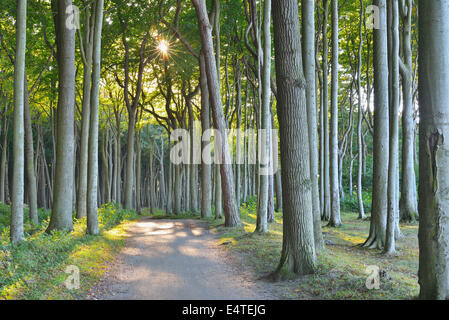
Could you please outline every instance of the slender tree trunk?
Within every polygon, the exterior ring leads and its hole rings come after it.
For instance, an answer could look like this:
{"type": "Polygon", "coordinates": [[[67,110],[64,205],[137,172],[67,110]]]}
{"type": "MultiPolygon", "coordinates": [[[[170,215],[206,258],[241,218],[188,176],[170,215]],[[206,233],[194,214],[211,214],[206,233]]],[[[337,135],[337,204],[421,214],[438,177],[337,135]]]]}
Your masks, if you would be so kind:
{"type": "Polygon", "coordinates": [[[258,206],[257,217],[256,232],[263,233],[268,232],[268,207],[269,177],[273,173],[269,172],[270,163],[272,167],[272,159],[270,159],[271,139],[271,112],[270,108],[271,86],[271,23],[271,0],[264,0],[263,32],[264,45],[263,50],[263,65],[262,92],[261,121],[259,130],[260,134],[259,145],[260,150],[259,167],[260,182],[259,187],[258,206]]]}
{"type": "Polygon", "coordinates": [[[223,204],[225,216],[225,227],[232,227],[241,225],[238,207],[237,206],[231,167],[229,163],[230,153],[226,133],[226,125],[223,112],[218,77],[218,72],[215,59],[214,58],[211,28],[207,13],[206,3],[201,0],[192,0],[196,10],[199,22],[200,31],[202,42],[202,47],[205,59],[206,69],[207,76],[214,121],[215,126],[221,136],[222,144],[221,148],[222,162],[220,166],[221,172],[223,200],[223,204]]]}
{"type": "Polygon", "coordinates": [[[2,152],[1,156],[0,177],[0,202],[6,203],[6,186],[7,182],[6,181],[7,177],[6,172],[7,162],[7,158],[8,142],[7,140],[9,124],[7,112],[8,112],[8,101],[6,101],[5,112],[4,110],[2,125],[2,152]]]}
{"type": "Polygon", "coordinates": [[[388,204],[387,196],[388,178],[389,141],[388,86],[388,58],[386,0],[375,0],[374,4],[378,6],[379,10],[379,24],[380,28],[374,30],[374,93],[375,97],[374,120],[374,153],[372,208],[370,229],[370,233],[368,238],[364,245],[365,247],[382,249],[385,243],[386,229],[386,216],[388,204]]]}
{"type": "Polygon", "coordinates": [[[90,105],[91,83],[92,76],[91,73],[92,68],[93,40],[94,26],[91,26],[90,19],[91,16],[88,9],[86,9],[85,36],[83,50],[83,61],[84,65],[83,72],[83,94],[82,109],[80,146],[79,169],[79,181],[77,203],[77,211],[76,216],[78,220],[87,216],[87,187],[88,165],[88,146],[89,142],[88,138],[90,125],[89,123],[90,119],[90,105]]]}
{"type": "Polygon", "coordinates": [[[385,254],[393,254],[395,251],[395,234],[397,221],[396,220],[396,214],[399,210],[398,206],[397,183],[397,172],[399,169],[398,157],[399,147],[399,106],[400,100],[399,91],[400,93],[399,82],[399,23],[398,0],[389,0],[389,8],[388,12],[389,18],[389,26],[390,46],[389,50],[390,66],[389,68],[390,72],[390,100],[389,104],[390,112],[390,130],[389,153],[388,182],[388,207],[387,218],[386,239],[384,251],[385,254]]]}
{"type": "Polygon", "coordinates": [[[337,227],[341,225],[340,210],[339,177],[338,139],[338,106],[339,58],[339,25],[338,21],[339,17],[338,8],[338,0],[332,0],[332,81],[331,125],[330,140],[330,179],[331,201],[331,213],[329,225],[333,227],[337,227]]]}
{"type": "Polygon", "coordinates": [[[26,142],[25,147],[26,165],[27,183],[27,187],[29,198],[29,205],[30,203],[29,212],[31,222],[36,225],[39,223],[37,203],[37,188],[36,175],[34,163],[34,150],[33,135],[31,119],[31,113],[29,103],[29,95],[26,76],[25,75],[24,90],[24,116],[25,136],[26,142]]]}
{"type": "MultiPolygon", "coordinates": [[[[200,76],[201,98],[201,113],[202,133],[203,139],[205,134],[210,128],[210,116],[209,93],[208,85],[207,80],[206,67],[203,54],[200,54],[200,76]]],[[[212,197],[211,193],[212,185],[211,177],[212,171],[212,166],[205,162],[202,158],[201,169],[201,188],[202,192],[201,197],[201,218],[208,218],[212,216],[211,206],[212,202],[212,197]]],[[[207,147],[210,143],[210,141],[202,141],[202,152],[204,153],[207,147]]]]}
{"type": "Polygon", "coordinates": [[[305,90],[306,84],[303,73],[301,43],[298,36],[300,31],[298,15],[298,4],[296,0],[284,0],[281,5],[277,4],[273,6],[274,40],[275,45],[278,100],[278,114],[280,123],[282,175],[282,184],[284,201],[283,246],[280,263],[276,273],[278,275],[284,270],[298,275],[302,275],[314,273],[316,265],[316,258],[314,242],[313,223],[312,192],[310,184],[310,163],[307,117],[306,94],[305,90]]]}
{"type": "Polygon", "coordinates": [[[95,28],[93,44],[93,54],[92,85],[92,91],[90,96],[91,100],[90,105],[90,116],[89,145],[88,168],[88,181],[87,190],[88,194],[87,199],[87,233],[91,235],[95,235],[99,233],[98,209],[98,200],[97,196],[98,184],[98,141],[99,119],[99,103],[100,83],[101,61],[101,40],[103,20],[103,14],[104,0],[97,0],[95,6],[95,28]]]}
{"type": "Polygon", "coordinates": [[[122,164],[121,159],[121,142],[120,138],[121,126],[121,116],[118,114],[116,114],[116,138],[115,159],[116,167],[115,165],[116,171],[117,182],[116,185],[116,193],[117,197],[116,199],[116,203],[121,204],[121,195],[122,191],[121,187],[122,181],[122,176],[121,172],[122,172],[121,168],[122,164]]]}
{"type": "Polygon", "coordinates": [[[412,22],[413,0],[402,0],[401,5],[403,21],[402,41],[403,63],[401,67],[403,101],[402,124],[403,137],[402,154],[402,178],[400,208],[401,221],[411,222],[417,219],[418,215],[417,204],[415,164],[415,132],[414,109],[412,87],[413,73],[413,61],[411,43],[411,32],[412,22]]]}
{"type": "Polygon", "coordinates": [[[363,117],[362,94],[361,76],[362,74],[362,63],[363,35],[363,19],[365,13],[364,10],[364,1],[360,0],[361,9],[360,13],[359,36],[358,61],[357,83],[358,101],[358,119],[357,134],[358,156],[357,183],[357,196],[359,211],[359,219],[365,219],[365,213],[363,201],[363,134],[363,117]]]}
{"type": "Polygon", "coordinates": [[[24,143],[24,105],[25,63],[26,39],[27,7],[27,0],[17,0],[16,37],[16,51],[14,71],[14,125],[13,148],[13,180],[12,197],[11,216],[10,239],[13,244],[23,241],[24,237],[23,222],[24,192],[24,168],[25,164],[24,143]]]}
{"type": "Polygon", "coordinates": [[[329,88],[328,79],[328,54],[329,50],[328,39],[328,22],[329,0],[323,0],[324,13],[323,18],[323,80],[323,100],[322,111],[323,117],[324,145],[324,188],[324,204],[322,217],[324,221],[329,221],[331,212],[331,208],[330,171],[330,164],[329,162],[330,158],[329,125],[328,92],[329,88]]]}
{"type": "Polygon", "coordinates": [[[315,248],[318,251],[324,248],[324,242],[321,227],[321,215],[320,200],[318,183],[318,148],[316,104],[316,76],[315,53],[315,0],[302,0],[302,12],[303,52],[304,73],[307,84],[306,92],[307,104],[307,112],[310,154],[310,169],[312,189],[312,200],[314,223],[314,230],[315,248]]]}
{"type": "Polygon", "coordinates": [[[135,134],[136,116],[136,112],[131,110],[129,114],[128,127],[127,152],[126,171],[125,196],[125,209],[133,209],[133,197],[134,175],[134,146],[135,134]]]}
{"type": "Polygon", "coordinates": [[[140,131],[135,135],[137,136],[136,143],[136,209],[139,214],[141,213],[142,206],[141,191],[141,175],[142,177],[141,170],[141,133],[140,131]]]}

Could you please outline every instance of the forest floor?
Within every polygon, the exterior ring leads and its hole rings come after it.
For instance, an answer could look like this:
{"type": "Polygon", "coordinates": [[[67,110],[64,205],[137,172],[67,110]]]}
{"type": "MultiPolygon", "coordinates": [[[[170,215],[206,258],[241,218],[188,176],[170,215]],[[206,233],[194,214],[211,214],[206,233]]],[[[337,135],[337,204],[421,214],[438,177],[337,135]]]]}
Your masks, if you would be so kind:
{"type": "Polygon", "coordinates": [[[231,263],[226,259],[225,254],[217,245],[216,238],[209,232],[208,223],[197,220],[166,220],[146,218],[127,227],[127,241],[118,258],[112,265],[101,281],[95,285],[89,293],[89,298],[95,300],[245,300],[271,300],[276,298],[271,292],[271,285],[255,280],[252,273],[238,268],[235,263],[231,263]]]}
{"type": "Polygon", "coordinates": [[[326,247],[318,256],[318,272],[314,275],[298,278],[290,278],[274,283],[263,279],[277,267],[282,245],[282,213],[276,213],[276,221],[270,225],[270,232],[264,235],[254,234],[256,219],[256,205],[253,201],[241,207],[242,228],[223,228],[223,220],[200,221],[199,217],[154,215],[130,226],[127,232],[127,243],[116,261],[98,284],[88,294],[89,299],[190,299],[194,300],[249,299],[282,299],[305,300],[322,299],[341,300],[354,299],[361,300],[414,299],[418,294],[419,288],[417,280],[418,256],[417,224],[400,225],[403,235],[397,243],[397,253],[393,256],[383,256],[380,251],[365,249],[359,246],[366,239],[369,229],[369,220],[359,221],[356,213],[342,213],[344,225],[339,228],[324,227],[326,247]],[[380,290],[369,290],[366,286],[368,266],[377,266],[381,271],[380,290]]]}
{"type": "Polygon", "coordinates": [[[149,217],[148,211],[139,217],[135,212],[122,210],[113,205],[107,205],[100,210],[101,236],[85,236],[85,221],[76,221],[72,233],[57,232],[47,235],[45,229],[48,223],[49,211],[40,211],[41,225],[34,226],[26,222],[26,241],[15,248],[8,244],[10,207],[0,206],[0,299],[209,299],[293,299],[297,300],[320,299],[413,299],[418,296],[418,253],[417,224],[400,225],[403,235],[397,243],[397,255],[385,257],[380,251],[364,249],[359,246],[366,239],[369,229],[369,220],[359,221],[356,213],[342,212],[343,227],[337,228],[323,227],[327,248],[319,254],[317,274],[299,278],[292,278],[273,283],[262,279],[277,268],[282,245],[282,213],[276,213],[276,221],[270,225],[270,232],[264,235],[254,234],[256,219],[256,202],[252,201],[243,205],[240,212],[244,226],[240,228],[223,228],[223,220],[200,221],[199,217],[190,215],[171,217],[158,213],[149,217]],[[365,285],[368,266],[377,266],[383,271],[379,290],[368,290],[365,285]],[[68,276],[65,269],[72,264],[80,269],[80,288],[75,290],[67,289],[65,283],[68,276]]]}
{"type": "MultiPolygon", "coordinates": [[[[417,224],[401,224],[402,237],[396,242],[397,250],[396,255],[389,257],[382,255],[381,251],[362,248],[360,244],[364,243],[369,233],[369,219],[361,221],[357,219],[357,213],[342,212],[342,220],[344,224],[339,228],[330,228],[324,225],[324,233],[326,248],[318,255],[318,270],[315,275],[298,278],[287,279],[278,283],[279,299],[338,299],[345,300],[349,299],[366,300],[415,299],[419,293],[418,276],[418,251],[417,224]],[[379,290],[367,290],[366,281],[368,277],[367,270],[369,266],[379,266],[381,277],[379,290]]],[[[282,213],[276,213],[276,221],[269,226],[269,234],[263,235],[253,233],[256,226],[256,203],[253,201],[241,207],[241,217],[245,227],[238,229],[223,228],[223,220],[218,220],[211,223],[214,232],[219,238],[219,244],[232,255],[236,257],[258,278],[263,278],[275,270],[279,261],[282,245],[282,213]]]]}

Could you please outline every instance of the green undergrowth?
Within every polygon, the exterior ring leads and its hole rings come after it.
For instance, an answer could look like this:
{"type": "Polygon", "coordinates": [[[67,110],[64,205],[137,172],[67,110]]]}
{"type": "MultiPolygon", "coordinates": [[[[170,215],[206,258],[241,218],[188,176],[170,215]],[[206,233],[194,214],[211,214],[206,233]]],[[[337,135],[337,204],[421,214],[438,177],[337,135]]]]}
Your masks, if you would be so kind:
{"type": "Polygon", "coordinates": [[[116,205],[109,204],[102,207],[99,211],[99,217],[101,232],[98,236],[86,236],[86,220],[74,220],[74,232],[54,232],[46,235],[45,230],[48,224],[50,212],[41,210],[39,214],[41,223],[37,226],[32,226],[27,217],[25,221],[26,240],[22,243],[12,247],[9,242],[9,226],[10,212],[9,207],[0,204],[0,299],[82,299],[86,297],[88,289],[101,278],[108,266],[124,244],[126,234],[125,230],[129,222],[140,218],[135,212],[121,209],[116,205]],[[70,290],[64,284],[71,274],[65,274],[67,266],[74,266],[80,270],[80,289],[70,290]]]}
{"type": "MultiPolygon", "coordinates": [[[[313,275],[282,281],[275,286],[279,289],[280,298],[289,299],[335,299],[342,300],[355,299],[359,300],[412,299],[418,296],[419,288],[417,279],[418,261],[418,245],[417,232],[418,228],[416,224],[401,225],[403,236],[397,242],[397,254],[391,257],[383,256],[380,251],[365,249],[360,246],[368,236],[369,230],[369,220],[359,221],[356,213],[342,212],[343,227],[335,228],[329,228],[323,222],[323,230],[327,248],[318,254],[317,272],[313,275]],[[380,290],[368,290],[366,284],[368,276],[367,271],[368,266],[378,266],[381,271],[380,290]]],[[[245,264],[260,277],[264,277],[276,269],[280,257],[282,245],[282,213],[276,213],[276,221],[270,225],[268,234],[255,234],[257,203],[254,199],[242,205],[240,210],[243,227],[237,228],[225,228],[222,220],[211,221],[211,226],[218,237],[218,244],[242,257],[245,264]]]]}

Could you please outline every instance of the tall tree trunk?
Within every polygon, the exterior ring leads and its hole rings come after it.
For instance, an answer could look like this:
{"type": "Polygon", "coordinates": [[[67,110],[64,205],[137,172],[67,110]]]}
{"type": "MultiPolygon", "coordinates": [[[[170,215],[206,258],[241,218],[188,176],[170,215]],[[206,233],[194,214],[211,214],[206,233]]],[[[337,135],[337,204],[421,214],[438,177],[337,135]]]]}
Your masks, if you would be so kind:
{"type": "Polygon", "coordinates": [[[449,149],[448,145],[449,127],[449,108],[447,103],[449,99],[449,47],[449,0],[434,0],[432,1],[419,1],[419,75],[420,139],[419,210],[420,214],[419,237],[419,271],[420,297],[424,299],[434,299],[449,300],[449,203],[447,192],[449,185],[449,149]]]}
{"type": "Polygon", "coordinates": [[[415,132],[414,109],[412,88],[413,72],[413,61],[411,43],[412,11],[413,13],[413,0],[401,0],[401,9],[403,21],[402,40],[403,62],[400,69],[402,77],[403,109],[402,116],[403,145],[402,146],[402,181],[401,188],[400,211],[401,220],[408,222],[416,220],[418,215],[417,204],[415,164],[415,159],[414,155],[415,149],[415,132]]]}
{"type": "MultiPolygon", "coordinates": [[[[91,26],[91,19],[94,13],[92,8],[92,14],[89,14],[88,8],[86,8],[85,33],[84,44],[81,49],[83,53],[83,95],[82,106],[81,131],[79,157],[79,181],[77,201],[77,211],[76,216],[78,220],[87,216],[87,188],[88,166],[88,156],[90,121],[91,80],[93,45],[94,22],[91,26]]],[[[81,39],[79,43],[83,43],[81,39]]]]}
{"type": "Polygon", "coordinates": [[[26,39],[27,7],[27,0],[17,0],[16,37],[16,53],[14,71],[14,120],[13,153],[13,178],[12,199],[11,214],[10,237],[11,243],[16,244],[24,239],[23,220],[24,194],[24,168],[25,164],[24,145],[24,104],[25,64],[26,39]]]}
{"type": "Polygon", "coordinates": [[[330,179],[331,201],[331,213],[329,225],[333,227],[337,227],[341,225],[340,211],[339,176],[339,169],[338,158],[339,154],[338,137],[338,98],[339,76],[339,25],[338,0],[332,0],[332,81],[331,125],[330,140],[330,179]]]}
{"type": "Polygon", "coordinates": [[[72,213],[73,172],[74,151],[75,85],[75,30],[66,27],[66,22],[71,13],[67,13],[66,9],[73,4],[71,0],[62,0],[58,1],[52,0],[52,7],[56,9],[55,19],[55,23],[57,43],[57,51],[59,71],[59,88],[57,118],[56,162],[52,214],[47,232],[54,230],[73,230],[72,213]]]}
{"type": "Polygon", "coordinates": [[[365,219],[365,213],[363,199],[363,132],[363,117],[362,94],[361,75],[362,77],[362,63],[363,35],[363,21],[365,12],[364,11],[364,1],[360,0],[360,7],[361,5],[360,13],[359,36],[358,58],[357,67],[358,68],[357,75],[358,108],[358,118],[357,135],[358,157],[357,182],[357,196],[359,212],[359,219],[365,219]]]}
{"type": "Polygon", "coordinates": [[[386,216],[388,204],[387,196],[388,176],[389,142],[389,123],[388,104],[389,100],[388,89],[388,60],[386,0],[375,0],[374,4],[378,6],[379,10],[379,24],[380,28],[374,30],[374,100],[375,105],[374,110],[374,126],[373,185],[372,206],[370,232],[368,239],[364,244],[365,247],[382,249],[385,243],[386,229],[386,216]]]}
{"type": "Polygon", "coordinates": [[[318,251],[324,248],[324,243],[321,226],[321,216],[320,199],[318,183],[318,148],[316,104],[316,76],[315,53],[315,0],[303,0],[302,3],[303,48],[303,53],[304,73],[307,84],[306,90],[307,106],[307,112],[310,154],[310,169],[312,189],[312,200],[314,223],[314,230],[315,248],[318,251]]]}
{"type": "Polygon", "coordinates": [[[323,93],[322,91],[323,99],[322,109],[323,121],[322,125],[324,133],[324,189],[324,200],[322,216],[324,221],[329,221],[330,217],[331,208],[330,171],[329,173],[330,166],[329,159],[330,148],[329,137],[329,127],[328,92],[329,88],[328,79],[328,55],[329,51],[328,36],[328,22],[329,0],[323,0],[324,13],[323,18],[323,67],[323,93]]]}
{"type": "Polygon", "coordinates": [[[395,234],[397,221],[396,217],[399,209],[398,204],[398,197],[397,190],[398,184],[397,177],[397,172],[399,169],[399,115],[400,92],[399,83],[399,21],[398,0],[389,0],[388,20],[390,44],[389,51],[390,64],[389,68],[390,72],[390,84],[389,88],[390,98],[389,104],[390,114],[390,130],[388,178],[388,207],[387,218],[386,239],[384,251],[385,254],[393,254],[395,251],[395,234]]]}
{"type": "Polygon", "coordinates": [[[90,96],[91,100],[90,105],[90,114],[89,147],[88,165],[87,208],[87,233],[91,235],[95,235],[99,233],[98,209],[98,200],[97,196],[98,184],[98,141],[99,119],[99,103],[100,83],[101,61],[101,40],[103,20],[103,14],[104,0],[97,0],[95,4],[95,28],[93,44],[93,53],[92,84],[92,91],[90,96]]]}
{"type": "Polygon", "coordinates": [[[270,103],[271,91],[271,19],[271,0],[264,0],[263,17],[263,66],[262,87],[262,92],[261,119],[260,128],[261,136],[259,148],[261,149],[259,153],[259,173],[260,177],[257,218],[256,232],[263,233],[268,232],[268,204],[269,180],[271,173],[269,172],[270,164],[272,167],[272,159],[270,159],[271,139],[271,107],[270,103]]]}
{"type": "Polygon", "coordinates": [[[241,225],[238,207],[237,207],[231,167],[228,161],[230,157],[229,147],[226,134],[226,125],[222,108],[222,103],[220,93],[220,88],[218,78],[218,72],[214,55],[211,28],[207,12],[206,3],[201,0],[192,0],[196,10],[198,18],[202,43],[202,47],[205,59],[207,77],[215,127],[219,131],[216,133],[221,135],[222,144],[221,148],[222,164],[220,164],[222,185],[223,203],[225,218],[225,227],[231,227],[241,225]]]}
{"type": "Polygon", "coordinates": [[[281,5],[277,4],[273,6],[274,41],[275,46],[278,99],[278,113],[280,125],[281,145],[282,179],[284,215],[283,232],[283,246],[281,258],[276,274],[278,275],[284,270],[295,274],[302,275],[314,273],[316,266],[316,258],[314,242],[313,223],[312,193],[310,183],[310,164],[306,98],[305,88],[306,84],[303,73],[301,43],[299,37],[300,29],[298,15],[298,2],[294,0],[284,0],[281,5]]]}

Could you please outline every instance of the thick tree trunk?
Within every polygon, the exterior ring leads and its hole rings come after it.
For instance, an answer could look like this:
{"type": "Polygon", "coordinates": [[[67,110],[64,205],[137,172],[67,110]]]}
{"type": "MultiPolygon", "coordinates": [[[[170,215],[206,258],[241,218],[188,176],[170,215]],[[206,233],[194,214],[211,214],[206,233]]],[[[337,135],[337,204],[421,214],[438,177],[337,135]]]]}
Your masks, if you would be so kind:
{"type": "Polygon", "coordinates": [[[298,4],[296,0],[286,0],[273,6],[274,39],[275,46],[278,99],[278,113],[280,125],[281,144],[282,182],[284,206],[283,241],[283,246],[280,264],[275,274],[278,275],[285,271],[300,275],[310,274],[315,271],[316,263],[316,258],[314,242],[312,196],[310,181],[310,164],[306,98],[305,92],[306,84],[304,80],[300,38],[298,37],[300,30],[298,15],[298,4]]]}
{"type": "Polygon", "coordinates": [[[24,143],[24,105],[25,63],[26,39],[27,5],[27,0],[17,0],[16,37],[16,51],[14,71],[14,114],[13,157],[13,178],[12,197],[11,214],[10,237],[11,243],[16,244],[24,239],[23,220],[24,194],[24,168],[25,164],[24,143]]]}
{"type": "Polygon", "coordinates": [[[56,163],[54,185],[54,194],[53,199],[52,214],[47,232],[54,230],[73,230],[72,212],[73,172],[74,150],[75,86],[75,31],[65,27],[66,22],[71,13],[67,13],[66,9],[73,4],[71,0],[61,0],[59,1],[52,1],[52,7],[57,9],[57,13],[55,16],[55,23],[57,38],[57,49],[59,72],[59,88],[57,120],[56,163]]]}
{"type": "Polygon", "coordinates": [[[420,155],[419,210],[420,214],[419,237],[419,270],[420,298],[425,299],[434,299],[449,300],[449,202],[447,192],[449,188],[449,147],[448,143],[449,131],[449,79],[448,75],[449,69],[449,19],[449,0],[433,0],[431,1],[419,1],[419,80],[420,130],[420,155]]]}

